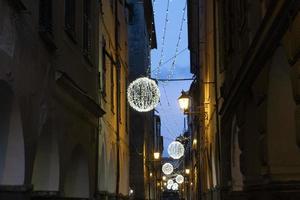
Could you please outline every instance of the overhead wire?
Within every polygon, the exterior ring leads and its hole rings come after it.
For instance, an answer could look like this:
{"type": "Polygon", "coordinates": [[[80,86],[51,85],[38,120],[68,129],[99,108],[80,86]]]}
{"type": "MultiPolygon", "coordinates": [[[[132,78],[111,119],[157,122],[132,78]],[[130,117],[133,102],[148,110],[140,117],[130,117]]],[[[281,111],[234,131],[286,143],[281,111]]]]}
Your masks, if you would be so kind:
{"type": "Polygon", "coordinates": [[[175,51],[175,55],[171,66],[169,76],[168,74],[168,79],[172,78],[174,76],[175,66],[177,56],[179,49],[179,45],[181,40],[182,30],[183,32],[183,27],[185,19],[185,17],[187,6],[187,1],[185,1],[185,5],[183,9],[182,17],[180,25],[180,29],[179,31],[178,38],[175,51]]]}
{"type": "MultiPolygon", "coordinates": [[[[160,65],[162,66],[170,62],[171,61],[172,61],[175,56],[176,55],[172,56],[173,57],[169,58],[160,65]]],[[[187,48],[182,49],[176,56],[180,55],[181,54],[187,50],[189,48],[185,47],[187,48]]],[[[152,73],[156,71],[157,69],[158,71],[157,67],[156,69],[154,69],[151,71],[152,73]]]]}
{"type": "Polygon", "coordinates": [[[163,61],[164,48],[165,44],[166,35],[167,29],[167,25],[169,20],[168,19],[169,12],[170,0],[167,0],[167,5],[165,19],[163,32],[162,41],[161,49],[160,54],[159,61],[156,72],[155,74],[157,78],[159,78],[160,72],[160,68],[163,61]]]}
{"type": "MultiPolygon", "coordinates": [[[[186,1],[184,6],[181,20],[179,32],[177,41],[176,46],[175,55],[173,57],[173,61],[167,77],[166,81],[161,83],[162,87],[163,87],[164,93],[165,94],[168,105],[169,107],[170,105],[170,104],[168,96],[166,90],[165,85],[167,85],[168,81],[174,76],[175,66],[177,56],[179,53],[178,54],[179,49],[179,45],[181,40],[181,36],[183,29],[183,25],[185,20],[185,16],[187,7],[187,1],[186,1]]],[[[160,67],[161,65],[161,59],[159,65],[160,67]]]]}
{"type": "MultiPolygon", "coordinates": [[[[181,36],[183,29],[183,24],[185,20],[185,16],[187,5],[186,1],[183,9],[183,13],[181,21],[180,26],[178,37],[176,45],[175,55],[171,58],[164,62],[163,61],[163,55],[165,46],[167,27],[167,25],[169,21],[168,16],[169,14],[170,0],[168,0],[167,3],[166,13],[164,27],[163,31],[162,42],[159,60],[158,67],[154,70],[152,71],[156,71],[156,77],[159,78],[160,71],[160,67],[164,64],[168,63],[169,62],[173,59],[172,65],[170,70],[167,81],[168,79],[169,81],[170,77],[174,75],[174,72],[171,70],[175,70],[175,63],[177,56],[186,50],[187,48],[184,49],[179,52],[179,45],[181,40],[181,36]]],[[[166,82],[161,82],[161,86],[162,86],[167,103],[168,107],[171,105],[169,99],[165,86],[166,84],[166,82]]],[[[170,135],[174,136],[173,132],[170,129],[167,125],[167,124],[164,123],[164,125],[170,135]]],[[[162,107],[163,107],[161,102],[160,101],[161,109],[165,114],[165,112],[162,107]]],[[[177,122],[177,121],[174,120],[174,124],[176,124],[176,126],[179,126],[177,122]]],[[[175,139],[177,137],[176,135],[175,139]]]]}

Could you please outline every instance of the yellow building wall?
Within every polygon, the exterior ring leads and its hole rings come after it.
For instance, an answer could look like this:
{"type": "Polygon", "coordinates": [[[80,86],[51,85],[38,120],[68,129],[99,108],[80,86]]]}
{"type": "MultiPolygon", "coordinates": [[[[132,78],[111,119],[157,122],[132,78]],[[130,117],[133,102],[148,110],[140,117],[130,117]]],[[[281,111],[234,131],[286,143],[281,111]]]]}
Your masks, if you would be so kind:
{"type": "Polygon", "coordinates": [[[112,1],[102,1],[102,14],[100,26],[102,30],[103,40],[99,41],[105,48],[106,53],[102,53],[102,60],[105,59],[106,70],[104,71],[102,66],[99,70],[100,74],[99,73],[101,88],[99,92],[101,96],[101,106],[107,112],[100,121],[99,154],[99,185],[98,190],[101,192],[107,192],[110,194],[116,194],[117,176],[117,149],[119,145],[119,172],[120,176],[119,183],[119,193],[127,197],[129,190],[129,136],[127,130],[127,102],[126,97],[128,65],[127,34],[127,20],[125,4],[123,3],[112,1]],[[118,38],[119,42],[117,46],[115,35],[116,27],[118,30],[118,38]],[[116,10],[118,10],[118,22],[117,28],[115,23],[116,14],[116,10]],[[106,91],[106,95],[102,95],[104,90],[106,91]],[[117,63],[117,58],[119,61],[119,66],[117,63]],[[116,3],[119,7],[116,9],[116,3]],[[117,140],[119,134],[119,143],[117,140]]]}

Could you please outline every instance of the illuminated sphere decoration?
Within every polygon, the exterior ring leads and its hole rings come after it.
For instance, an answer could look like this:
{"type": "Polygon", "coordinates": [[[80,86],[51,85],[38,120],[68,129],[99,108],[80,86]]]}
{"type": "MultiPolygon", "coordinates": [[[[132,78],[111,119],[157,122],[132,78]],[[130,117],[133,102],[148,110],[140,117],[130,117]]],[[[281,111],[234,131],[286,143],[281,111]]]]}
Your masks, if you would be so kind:
{"type": "Polygon", "coordinates": [[[173,185],[174,183],[174,181],[172,180],[168,180],[167,184],[169,185],[173,185]]]}
{"type": "Polygon", "coordinates": [[[172,190],[178,190],[178,186],[180,186],[176,183],[175,182],[172,186],[172,190]]]}
{"type": "Polygon", "coordinates": [[[182,183],[184,182],[184,177],[181,175],[177,175],[175,179],[177,183],[181,184],[182,183]]]}
{"type": "Polygon", "coordinates": [[[170,190],[172,189],[172,185],[167,185],[167,189],[170,190]]]}
{"type": "Polygon", "coordinates": [[[168,152],[171,158],[172,157],[173,159],[177,159],[181,158],[184,154],[184,147],[181,143],[177,141],[173,141],[168,147],[168,152]]]}
{"type": "Polygon", "coordinates": [[[142,77],[135,80],[131,83],[130,84],[127,90],[127,95],[128,101],[131,107],[139,112],[147,112],[152,110],[156,107],[159,102],[160,98],[160,92],[158,86],[155,81],[146,77],[142,77]]]}
{"type": "Polygon", "coordinates": [[[162,171],[165,175],[169,175],[173,172],[174,168],[173,170],[173,165],[169,163],[165,163],[162,167],[162,171]]]}

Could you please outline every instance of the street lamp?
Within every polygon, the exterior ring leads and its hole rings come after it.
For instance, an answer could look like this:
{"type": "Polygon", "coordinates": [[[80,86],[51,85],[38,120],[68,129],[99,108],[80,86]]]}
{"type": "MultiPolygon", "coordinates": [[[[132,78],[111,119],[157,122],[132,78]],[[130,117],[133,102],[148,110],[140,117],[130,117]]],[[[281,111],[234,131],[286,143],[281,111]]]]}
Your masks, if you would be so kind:
{"type": "MultiPolygon", "coordinates": [[[[198,115],[202,116],[203,114],[203,116],[207,121],[208,119],[208,113],[204,111],[202,113],[199,109],[199,111],[189,111],[190,103],[190,97],[188,93],[189,92],[182,91],[182,92],[181,96],[178,99],[179,106],[182,111],[183,109],[184,114],[187,115],[198,115]]],[[[199,106],[199,108],[200,108],[204,106],[199,106]]]]}
{"type": "Polygon", "coordinates": [[[196,145],[197,143],[197,139],[193,139],[193,145],[196,145]]]}
{"type": "Polygon", "coordinates": [[[185,113],[189,107],[189,104],[190,98],[188,94],[189,93],[182,90],[181,95],[178,99],[179,106],[185,113]]]}
{"type": "Polygon", "coordinates": [[[190,173],[190,169],[185,169],[185,172],[188,176],[190,173]]]}
{"type": "Polygon", "coordinates": [[[155,160],[159,160],[160,156],[160,152],[154,152],[154,158],[155,160]]]}
{"type": "Polygon", "coordinates": [[[131,196],[134,192],[131,188],[129,191],[129,196],[131,196]]]}

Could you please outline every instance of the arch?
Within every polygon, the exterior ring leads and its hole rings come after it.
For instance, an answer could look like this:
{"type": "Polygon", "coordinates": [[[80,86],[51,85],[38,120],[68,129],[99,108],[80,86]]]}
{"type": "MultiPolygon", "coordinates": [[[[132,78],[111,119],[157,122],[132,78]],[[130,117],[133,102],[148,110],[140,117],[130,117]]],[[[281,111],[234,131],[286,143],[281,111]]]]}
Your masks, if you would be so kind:
{"type": "Polygon", "coordinates": [[[240,161],[241,150],[239,144],[239,135],[240,129],[238,126],[236,117],[234,117],[232,122],[231,137],[231,166],[232,186],[232,190],[235,191],[239,191],[243,190],[243,176],[241,172],[240,161]]]}
{"type": "Polygon", "coordinates": [[[107,175],[106,166],[106,152],[105,143],[103,143],[102,148],[100,159],[99,168],[99,180],[98,178],[99,182],[99,190],[102,191],[106,191],[106,173],[107,175]]]}
{"type": "Polygon", "coordinates": [[[23,132],[21,114],[19,105],[17,99],[16,99],[10,86],[5,82],[0,80],[0,114],[1,112],[0,119],[0,185],[24,185],[25,169],[25,154],[23,132]]]}
{"type": "Polygon", "coordinates": [[[34,164],[32,180],[32,184],[34,185],[34,190],[39,191],[59,191],[59,158],[58,143],[56,135],[52,134],[51,130],[53,130],[49,126],[49,122],[44,125],[43,130],[38,142],[36,155],[34,164]]]}
{"type": "Polygon", "coordinates": [[[108,191],[112,193],[116,192],[115,191],[116,183],[116,151],[116,145],[112,143],[111,146],[109,161],[108,166],[108,177],[110,177],[111,178],[107,179],[108,191]]]}
{"type": "Polygon", "coordinates": [[[64,184],[64,193],[66,197],[88,198],[89,198],[90,194],[89,173],[88,160],[86,156],[86,154],[81,146],[77,146],[72,152],[70,161],[66,170],[66,174],[64,184]]]}

